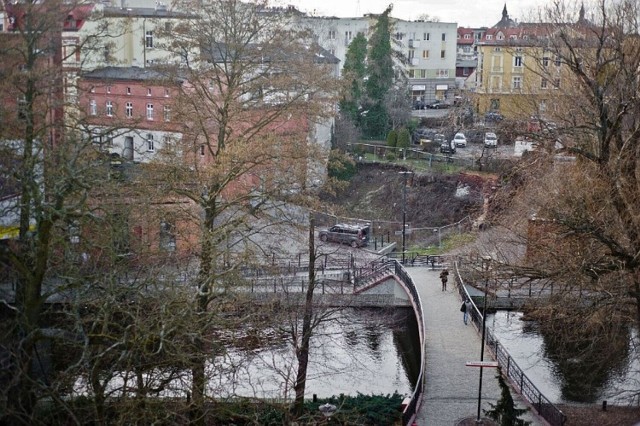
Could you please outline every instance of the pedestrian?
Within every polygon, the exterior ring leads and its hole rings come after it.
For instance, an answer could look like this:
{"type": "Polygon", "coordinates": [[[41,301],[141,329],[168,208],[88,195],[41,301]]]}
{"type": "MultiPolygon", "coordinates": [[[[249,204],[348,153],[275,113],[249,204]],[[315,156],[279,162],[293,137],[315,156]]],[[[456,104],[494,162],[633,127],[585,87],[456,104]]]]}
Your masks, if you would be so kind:
{"type": "Polygon", "coordinates": [[[446,291],[447,289],[447,284],[449,272],[448,269],[444,269],[440,274],[440,278],[442,283],[442,291],[446,291]]]}
{"type": "Polygon", "coordinates": [[[468,323],[468,318],[470,313],[472,309],[472,306],[471,301],[467,300],[463,302],[461,306],[460,311],[463,312],[463,321],[466,326],[468,323]]]}

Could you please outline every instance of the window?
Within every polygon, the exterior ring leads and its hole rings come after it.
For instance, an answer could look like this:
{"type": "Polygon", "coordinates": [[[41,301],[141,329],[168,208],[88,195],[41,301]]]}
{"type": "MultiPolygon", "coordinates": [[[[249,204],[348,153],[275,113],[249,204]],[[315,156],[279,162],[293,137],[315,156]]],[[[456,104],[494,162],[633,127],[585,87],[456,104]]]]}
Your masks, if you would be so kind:
{"type": "Polygon", "coordinates": [[[336,37],[336,31],[334,30],[329,30],[328,34],[328,38],[331,40],[334,40],[336,37]]]}
{"type": "Polygon", "coordinates": [[[127,95],[131,95],[131,88],[129,87],[127,87],[126,90],[127,95]]]}
{"type": "Polygon", "coordinates": [[[170,107],[167,105],[166,104],[163,108],[163,115],[164,121],[170,121],[170,107]]]}
{"type": "Polygon", "coordinates": [[[430,33],[424,33],[423,35],[423,39],[427,41],[430,40],[430,33]]]}
{"type": "Polygon", "coordinates": [[[415,71],[414,69],[410,69],[409,72],[409,78],[416,78],[415,75],[415,71]]]}
{"type": "Polygon", "coordinates": [[[546,56],[544,58],[543,56],[542,63],[543,67],[548,67],[549,63],[549,60],[550,58],[546,56]]]}
{"type": "Polygon", "coordinates": [[[446,55],[446,51],[445,50],[441,50],[441,59],[444,59],[446,55]]]}
{"type": "Polygon", "coordinates": [[[555,59],[555,63],[556,67],[560,67],[561,63],[561,59],[559,55],[557,55],[555,59]]]}
{"type": "Polygon", "coordinates": [[[469,34],[465,34],[464,37],[464,39],[470,39],[471,37],[471,35],[469,34]]]}
{"type": "Polygon", "coordinates": [[[420,78],[426,78],[426,69],[421,69],[419,70],[420,74],[420,78]]]}
{"type": "Polygon", "coordinates": [[[553,84],[555,89],[558,89],[560,86],[560,78],[556,78],[555,80],[554,78],[554,82],[553,84]]]}
{"type": "Polygon", "coordinates": [[[95,100],[91,100],[90,103],[90,115],[97,115],[97,104],[95,100]]]}
{"type": "Polygon", "coordinates": [[[446,33],[442,33],[441,39],[443,40],[441,41],[446,41],[446,33]]]}
{"type": "Polygon", "coordinates": [[[106,115],[110,117],[113,116],[113,106],[112,101],[106,101],[106,115]]]}
{"type": "Polygon", "coordinates": [[[153,31],[146,31],[145,36],[145,47],[149,48],[153,48],[153,31]]]}
{"type": "Polygon", "coordinates": [[[548,83],[547,79],[543,78],[541,80],[540,88],[543,89],[547,89],[548,87],[548,83]]]}
{"type": "Polygon", "coordinates": [[[172,26],[171,22],[165,22],[164,27],[165,31],[167,32],[171,32],[172,30],[172,26]]]}
{"type": "Polygon", "coordinates": [[[170,95],[170,90],[167,88],[165,88],[164,91],[164,95],[165,97],[169,97],[170,95]]]}
{"type": "Polygon", "coordinates": [[[429,50],[423,50],[422,53],[422,58],[424,59],[428,59],[429,57],[429,50]]]}
{"type": "Polygon", "coordinates": [[[111,92],[111,86],[106,86],[106,93],[110,94],[111,92]]]}
{"type": "Polygon", "coordinates": [[[133,116],[133,105],[131,102],[127,102],[125,108],[125,116],[128,118],[132,118],[133,116]]]}
{"type": "Polygon", "coordinates": [[[146,116],[147,120],[153,120],[154,110],[153,104],[149,103],[148,103],[146,107],[146,116]]]}
{"type": "Polygon", "coordinates": [[[486,40],[492,40],[493,38],[493,36],[488,34],[486,36],[486,40]]]}
{"type": "Polygon", "coordinates": [[[501,52],[501,48],[499,47],[495,47],[494,50],[494,52],[501,52]]]}
{"type": "Polygon", "coordinates": [[[205,156],[205,146],[206,145],[202,144],[200,146],[200,154],[201,156],[205,156]]]}
{"type": "Polygon", "coordinates": [[[147,96],[152,96],[152,90],[153,89],[149,88],[147,90],[147,96]]]}
{"type": "Polygon", "coordinates": [[[522,77],[518,76],[514,76],[512,80],[512,88],[515,89],[521,89],[522,87],[522,77]]]}
{"type": "Polygon", "coordinates": [[[447,69],[440,69],[438,70],[437,71],[437,78],[448,78],[449,76],[449,70],[447,69]]]}
{"type": "Polygon", "coordinates": [[[514,59],[514,67],[522,67],[523,65],[523,57],[521,56],[515,56],[514,59]]]}
{"type": "Polygon", "coordinates": [[[153,134],[148,133],[147,136],[146,141],[147,139],[147,151],[151,152],[155,150],[153,134]]]}
{"type": "Polygon", "coordinates": [[[404,35],[404,34],[400,32],[396,32],[395,37],[396,40],[402,40],[404,35]]]}
{"type": "Polygon", "coordinates": [[[174,229],[175,228],[174,224],[166,220],[160,221],[159,243],[161,249],[170,252],[174,252],[176,249],[176,239],[174,229]]]}
{"type": "Polygon", "coordinates": [[[90,93],[95,93],[95,88],[96,87],[92,86],[90,88],[90,93]]]}
{"type": "Polygon", "coordinates": [[[546,111],[547,107],[546,100],[542,99],[544,100],[540,100],[539,105],[538,104],[539,111],[543,112],[546,111]]]}
{"type": "Polygon", "coordinates": [[[408,61],[410,62],[414,59],[415,55],[415,50],[412,49],[408,51],[408,61]]]}
{"type": "Polygon", "coordinates": [[[352,36],[352,32],[350,31],[345,31],[345,38],[347,41],[351,40],[352,36]]]}

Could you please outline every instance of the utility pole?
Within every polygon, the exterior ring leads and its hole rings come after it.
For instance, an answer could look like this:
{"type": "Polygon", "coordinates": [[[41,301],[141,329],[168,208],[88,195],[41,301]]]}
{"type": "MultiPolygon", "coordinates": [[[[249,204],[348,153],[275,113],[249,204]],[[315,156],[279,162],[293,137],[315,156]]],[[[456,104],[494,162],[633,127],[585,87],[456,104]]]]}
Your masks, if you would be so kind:
{"type": "Polygon", "coordinates": [[[407,171],[398,172],[403,175],[403,198],[402,211],[403,215],[402,232],[402,264],[405,265],[406,238],[406,195],[407,175],[413,172],[407,171]]]}
{"type": "MultiPolygon", "coordinates": [[[[484,274],[484,293],[482,327],[481,350],[480,358],[481,364],[484,360],[485,337],[486,329],[487,305],[489,273],[491,258],[487,256],[482,258],[482,266],[484,274]]],[[[483,366],[480,366],[479,379],[478,402],[476,424],[482,424],[481,415],[481,407],[483,372],[483,366]]]]}

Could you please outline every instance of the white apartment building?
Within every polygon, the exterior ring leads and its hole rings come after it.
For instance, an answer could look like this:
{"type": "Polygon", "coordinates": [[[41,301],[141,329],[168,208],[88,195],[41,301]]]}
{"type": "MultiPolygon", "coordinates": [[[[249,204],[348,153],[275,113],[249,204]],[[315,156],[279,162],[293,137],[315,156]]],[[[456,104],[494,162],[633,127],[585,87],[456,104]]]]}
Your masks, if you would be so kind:
{"type": "MultiPolygon", "coordinates": [[[[401,64],[407,76],[413,100],[420,100],[428,102],[436,100],[453,100],[455,89],[457,34],[457,23],[452,23],[417,21],[406,21],[392,18],[392,38],[393,48],[400,52],[406,60],[401,64]]],[[[357,18],[315,17],[301,16],[301,24],[307,26],[317,35],[319,44],[337,57],[343,65],[350,41],[360,32],[369,37],[376,20],[372,14],[357,18]]]]}

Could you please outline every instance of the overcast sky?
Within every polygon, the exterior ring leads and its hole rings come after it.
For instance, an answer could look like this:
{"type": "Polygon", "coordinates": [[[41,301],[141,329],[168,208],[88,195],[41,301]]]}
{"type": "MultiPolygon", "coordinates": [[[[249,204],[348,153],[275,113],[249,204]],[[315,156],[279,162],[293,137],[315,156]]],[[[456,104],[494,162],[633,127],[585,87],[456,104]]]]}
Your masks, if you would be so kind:
{"type": "MultiPolygon", "coordinates": [[[[502,11],[505,4],[505,0],[486,0],[482,1],[464,0],[275,0],[276,4],[281,6],[289,4],[296,6],[300,10],[322,16],[357,17],[369,13],[382,13],[389,4],[393,3],[392,17],[408,20],[416,20],[420,15],[427,14],[443,22],[454,22],[463,27],[491,27],[500,20],[502,11]]],[[[513,0],[506,2],[510,18],[520,21],[529,15],[540,6],[549,5],[549,0],[513,0]]]]}

